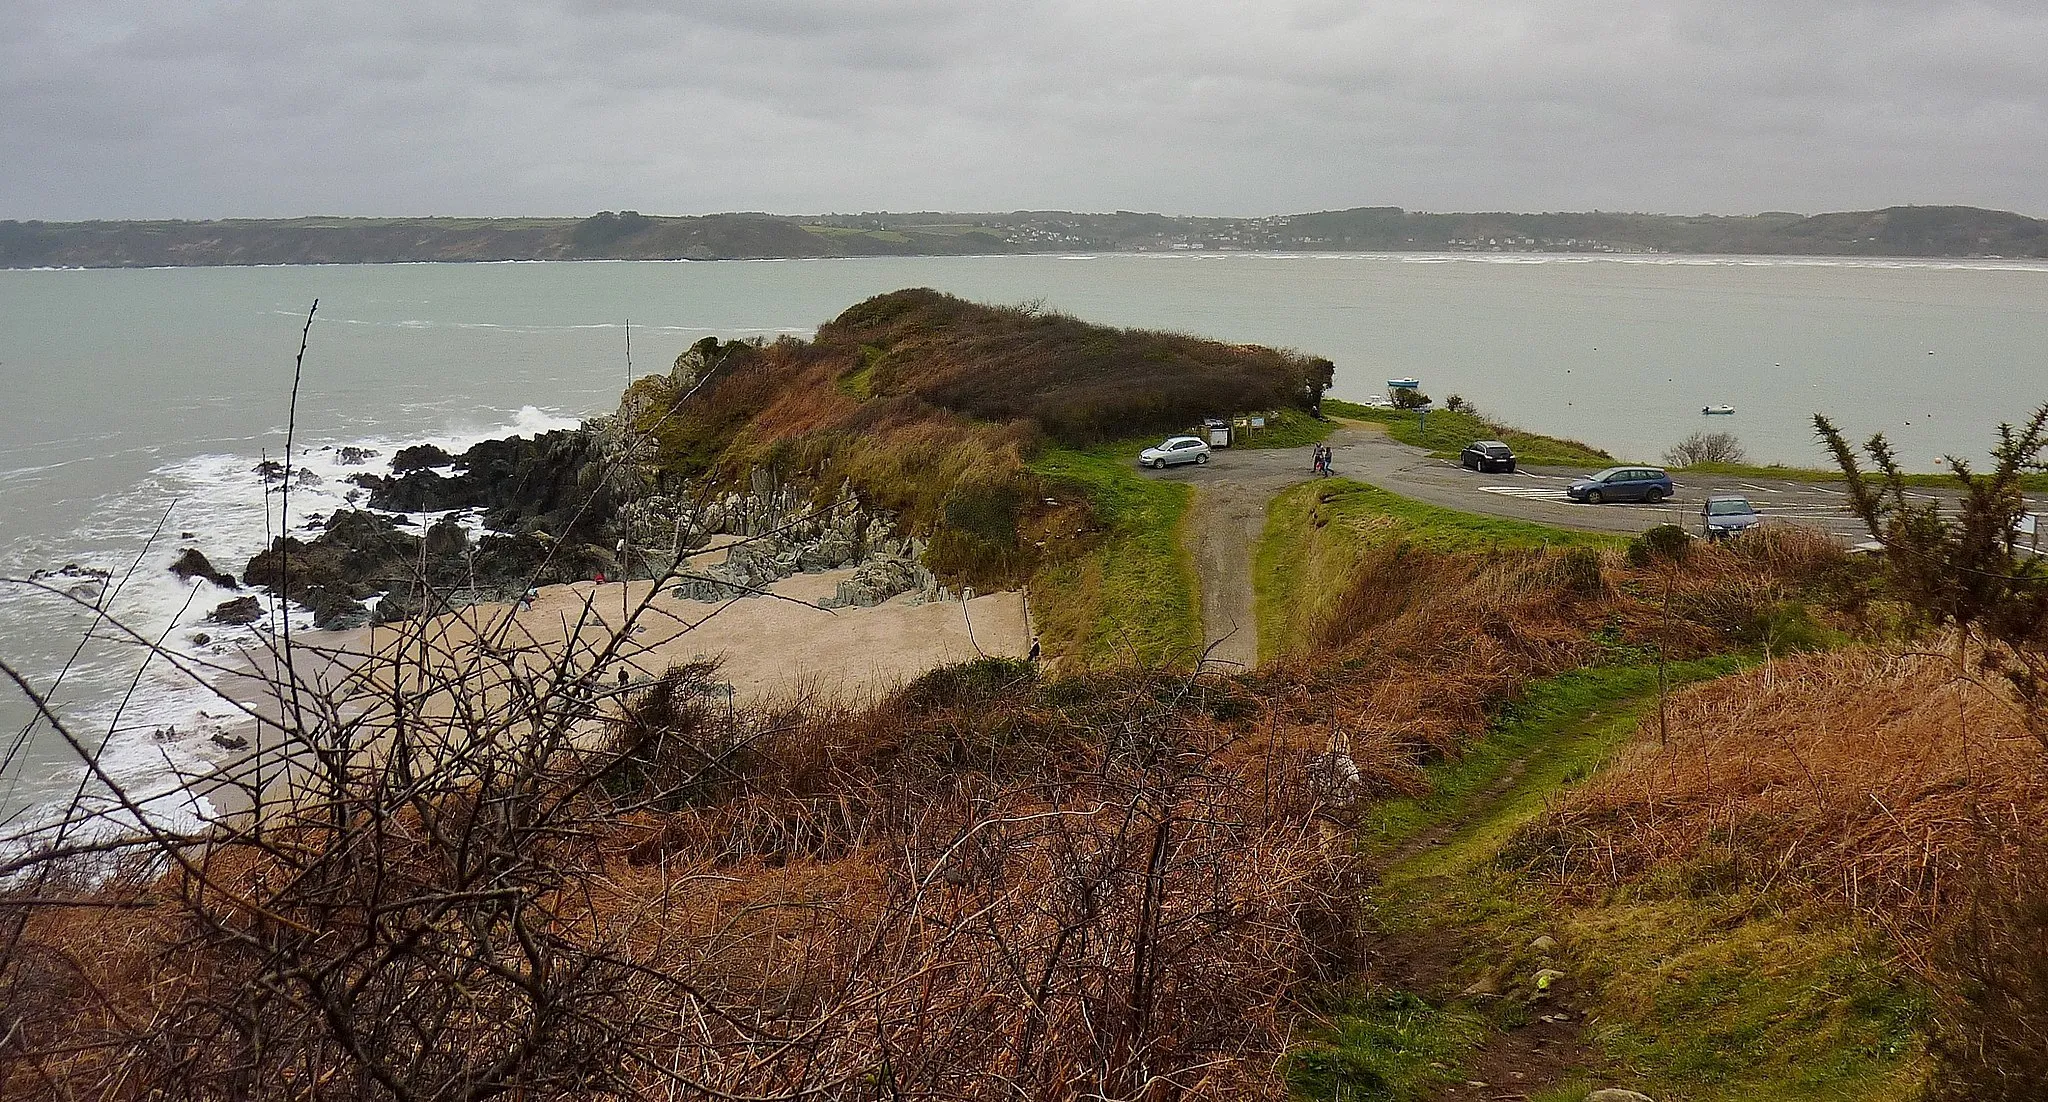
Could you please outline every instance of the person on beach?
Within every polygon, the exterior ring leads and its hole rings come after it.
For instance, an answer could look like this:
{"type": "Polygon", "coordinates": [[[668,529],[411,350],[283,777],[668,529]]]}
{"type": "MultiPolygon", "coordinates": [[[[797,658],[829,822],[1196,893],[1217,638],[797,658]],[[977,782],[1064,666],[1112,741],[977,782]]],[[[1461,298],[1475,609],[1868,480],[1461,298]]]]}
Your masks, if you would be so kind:
{"type": "Polygon", "coordinates": [[[530,610],[533,606],[538,596],[537,588],[528,587],[519,600],[519,607],[523,610],[530,610]]]}

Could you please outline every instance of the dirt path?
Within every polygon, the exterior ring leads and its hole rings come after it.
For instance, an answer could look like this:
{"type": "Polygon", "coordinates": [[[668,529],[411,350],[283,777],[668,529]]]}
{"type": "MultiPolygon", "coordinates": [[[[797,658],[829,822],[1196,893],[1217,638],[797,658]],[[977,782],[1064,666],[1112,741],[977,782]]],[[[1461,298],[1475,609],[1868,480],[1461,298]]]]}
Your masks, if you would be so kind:
{"type": "MultiPolygon", "coordinates": [[[[1254,549],[1263,532],[1267,509],[1273,498],[1284,489],[1312,479],[1310,446],[1306,447],[1219,451],[1209,465],[1177,468],[1147,476],[1189,483],[1195,491],[1186,540],[1198,574],[1205,646],[1209,647],[1206,665],[1230,671],[1252,668],[1259,660],[1256,610],[1252,579],[1254,549]]],[[[1327,441],[1335,448],[1353,448],[1378,432],[1370,428],[1339,428],[1327,441]]]]}

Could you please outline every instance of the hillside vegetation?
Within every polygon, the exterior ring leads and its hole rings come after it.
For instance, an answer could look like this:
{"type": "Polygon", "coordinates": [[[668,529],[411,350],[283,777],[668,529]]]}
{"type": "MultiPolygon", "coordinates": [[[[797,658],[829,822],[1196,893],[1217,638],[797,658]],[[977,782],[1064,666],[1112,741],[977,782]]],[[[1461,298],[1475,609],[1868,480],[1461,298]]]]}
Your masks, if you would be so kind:
{"type": "Polygon", "coordinates": [[[1274,498],[1255,560],[1262,663],[1238,674],[1194,668],[1198,588],[1182,538],[1190,487],[1135,472],[1130,439],[1236,406],[1286,409],[1276,443],[1315,436],[1299,407],[1328,382],[1328,362],[904,290],[855,305],[808,341],[697,344],[596,427],[497,457],[562,496],[656,498],[781,480],[825,501],[853,493],[929,543],[925,560],[961,581],[1027,582],[1053,662],[987,658],[934,670],[879,699],[735,707],[714,661],[696,660],[643,680],[610,676],[650,605],[585,604],[603,639],[559,648],[420,626],[373,690],[350,697],[304,665],[254,675],[278,705],[239,769],[290,775],[290,800],[266,814],[0,854],[0,1097],[118,1100],[849,1099],[1005,1102],[1026,1099],[1584,1102],[1597,1087],[1641,1089],[1659,1102],[2038,1100],[2048,1065],[2048,564],[2013,547],[2019,480],[2048,450],[2048,408],[2001,440],[1992,472],[1959,469],[1961,521],[1905,488],[1880,437],[1867,447],[1884,477],[1866,491],[1847,445],[1826,429],[1884,556],[1853,555],[1814,529],[1775,525],[1709,545],[1670,525],[1624,540],[1451,512],[1346,479],[1318,479],[1274,498]]]}
{"type": "Polygon", "coordinates": [[[930,542],[926,563],[944,576],[981,587],[1029,583],[1050,652],[1089,662],[1183,660],[1196,613],[1192,571],[1175,535],[1187,502],[1187,488],[1146,482],[1131,462],[1140,438],[1185,430],[1205,416],[1253,410],[1303,410],[1331,379],[1329,360],[1172,334],[1108,328],[1029,308],[987,306],[921,288],[885,294],[856,305],[820,328],[815,340],[751,344],[700,343],[676,374],[642,378],[627,393],[625,409],[650,446],[650,478],[660,488],[683,494],[704,478],[737,483],[764,467],[826,499],[848,489],[930,542]]]}
{"type": "Polygon", "coordinates": [[[1809,216],[1786,213],[1687,216],[1609,212],[1553,213],[1434,213],[1379,206],[1255,218],[1183,217],[1132,212],[913,213],[815,217],[741,213],[678,217],[607,211],[585,218],[323,218],[53,223],[0,221],[0,267],[206,265],[592,259],[714,259],[1180,249],[1672,253],[1945,257],[2048,257],[2048,222],[2010,212],[1955,206],[1908,206],[1809,216]]]}

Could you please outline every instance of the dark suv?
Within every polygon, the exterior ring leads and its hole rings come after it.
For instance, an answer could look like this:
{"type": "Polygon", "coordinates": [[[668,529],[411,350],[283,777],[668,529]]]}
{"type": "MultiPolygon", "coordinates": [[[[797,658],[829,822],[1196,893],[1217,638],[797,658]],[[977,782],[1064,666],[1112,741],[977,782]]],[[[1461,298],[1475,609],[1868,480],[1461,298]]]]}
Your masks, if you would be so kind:
{"type": "Polygon", "coordinates": [[[1674,485],[1668,473],[1660,469],[1644,467],[1613,467],[1573,482],[1565,491],[1571,500],[1600,505],[1605,502],[1636,501],[1657,504],[1673,494],[1674,485]]]}
{"type": "Polygon", "coordinates": [[[1516,457],[1507,444],[1494,440],[1480,440],[1470,444],[1460,453],[1460,463],[1465,468],[1481,472],[1496,471],[1513,474],[1517,468],[1516,457]]]}

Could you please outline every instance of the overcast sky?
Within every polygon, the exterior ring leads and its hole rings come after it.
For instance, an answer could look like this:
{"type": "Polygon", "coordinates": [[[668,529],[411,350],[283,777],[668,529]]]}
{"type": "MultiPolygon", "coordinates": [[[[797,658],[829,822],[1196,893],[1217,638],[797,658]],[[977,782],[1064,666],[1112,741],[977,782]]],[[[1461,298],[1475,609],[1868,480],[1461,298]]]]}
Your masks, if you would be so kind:
{"type": "Polygon", "coordinates": [[[276,3],[193,0],[0,0],[0,218],[579,214],[627,207],[647,212],[1072,209],[1257,214],[1384,204],[1435,210],[1821,211],[1911,203],[1960,203],[2048,213],[2048,0],[1049,0],[538,0],[276,3]]]}

